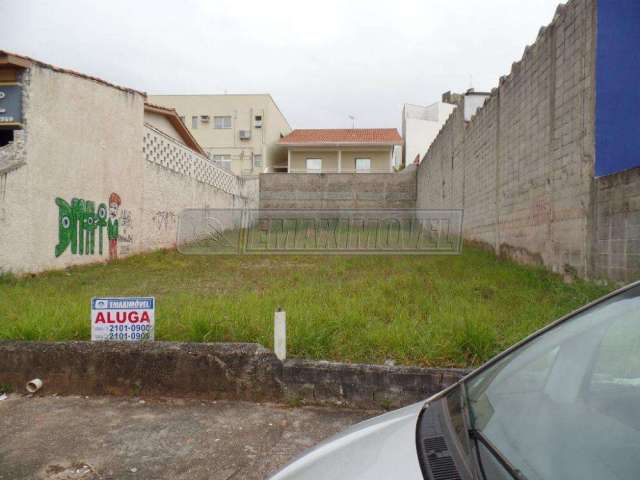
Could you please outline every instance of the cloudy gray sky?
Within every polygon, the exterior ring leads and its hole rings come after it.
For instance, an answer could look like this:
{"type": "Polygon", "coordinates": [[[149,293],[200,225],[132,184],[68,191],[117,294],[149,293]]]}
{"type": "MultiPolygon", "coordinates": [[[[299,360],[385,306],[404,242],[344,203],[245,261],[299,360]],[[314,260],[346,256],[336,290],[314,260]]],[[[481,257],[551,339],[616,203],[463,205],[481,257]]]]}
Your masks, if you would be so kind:
{"type": "Polygon", "coordinates": [[[430,104],[438,100],[442,92],[450,89],[460,91],[473,85],[478,91],[496,86],[499,76],[508,72],[512,62],[520,58],[525,46],[533,42],[540,27],[550,22],[559,0],[297,0],[102,0],[0,0],[0,49],[5,49],[151,93],[271,93],[294,128],[337,128],[350,126],[349,114],[357,118],[357,127],[399,127],[402,103],[430,104]]]}

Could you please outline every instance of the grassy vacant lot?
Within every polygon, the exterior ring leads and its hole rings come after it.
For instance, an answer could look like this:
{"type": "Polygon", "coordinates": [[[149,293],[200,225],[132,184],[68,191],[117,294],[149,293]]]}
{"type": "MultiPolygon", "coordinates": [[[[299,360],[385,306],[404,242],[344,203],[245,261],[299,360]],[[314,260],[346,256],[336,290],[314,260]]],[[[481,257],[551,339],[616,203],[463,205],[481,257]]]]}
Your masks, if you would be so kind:
{"type": "Polygon", "coordinates": [[[464,254],[457,256],[185,256],[171,250],[132,257],[109,264],[75,268],[19,279],[6,275],[0,277],[0,338],[32,340],[90,339],[89,313],[91,296],[153,295],[157,298],[156,337],[160,340],[209,342],[220,341],[251,341],[272,347],[273,312],[279,305],[287,311],[290,356],[358,362],[382,362],[390,358],[401,364],[444,366],[466,366],[479,364],[501,350],[558,317],[606,293],[609,288],[579,281],[568,286],[557,276],[540,269],[520,266],[471,247],[465,247],[464,254]]]}

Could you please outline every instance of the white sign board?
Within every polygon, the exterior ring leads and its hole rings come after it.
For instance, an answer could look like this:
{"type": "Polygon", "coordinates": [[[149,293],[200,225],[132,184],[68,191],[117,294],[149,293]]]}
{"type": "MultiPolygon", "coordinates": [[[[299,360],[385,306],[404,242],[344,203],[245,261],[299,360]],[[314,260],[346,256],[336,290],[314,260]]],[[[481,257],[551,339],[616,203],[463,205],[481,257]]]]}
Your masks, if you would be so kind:
{"type": "Polygon", "coordinates": [[[151,297],[94,297],[91,302],[91,341],[131,341],[154,340],[155,314],[155,299],[151,297]]]}

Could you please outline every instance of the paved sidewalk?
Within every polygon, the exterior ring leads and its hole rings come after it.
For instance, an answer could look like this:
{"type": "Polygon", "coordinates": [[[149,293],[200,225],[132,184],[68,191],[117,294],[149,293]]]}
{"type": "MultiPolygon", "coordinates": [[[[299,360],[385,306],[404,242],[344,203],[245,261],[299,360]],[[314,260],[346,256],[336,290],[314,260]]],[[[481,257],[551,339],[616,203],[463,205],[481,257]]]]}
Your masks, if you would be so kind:
{"type": "Polygon", "coordinates": [[[325,438],[375,413],[321,408],[289,408],[275,405],[220,401],[126,399],[109,397],[93,398],[77,397],[26,397],[14,394],[0,403],[0,479],[96,480],[119,479],[178,479],[244,480],[262,479],[295,456],[325,438]]]}

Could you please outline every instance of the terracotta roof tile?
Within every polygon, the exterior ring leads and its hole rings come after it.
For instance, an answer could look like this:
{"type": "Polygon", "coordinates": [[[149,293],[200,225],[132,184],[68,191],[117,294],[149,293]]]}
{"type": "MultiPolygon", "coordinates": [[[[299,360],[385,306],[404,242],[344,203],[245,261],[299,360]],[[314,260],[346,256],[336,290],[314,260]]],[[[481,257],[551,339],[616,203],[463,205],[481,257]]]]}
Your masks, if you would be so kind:
{"type": "Polygon", "coordinates": [[[378,144],[385,145],[397,145],[402,144],[402,139],[396,128],[377,128],[375,129],[296,129],[280,140],[278,144],[287,145],[342,145],[351,144],[374,145],[378,144]]]}

